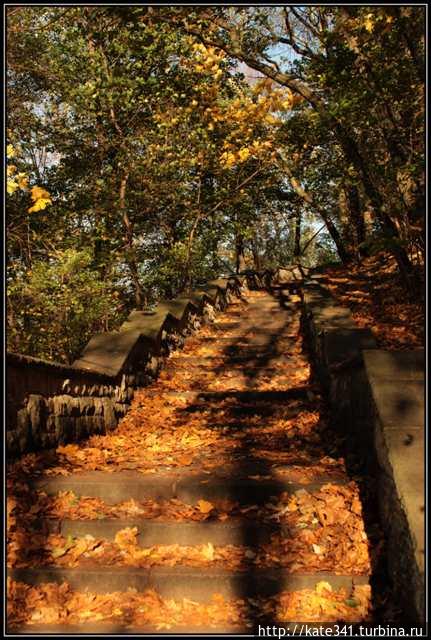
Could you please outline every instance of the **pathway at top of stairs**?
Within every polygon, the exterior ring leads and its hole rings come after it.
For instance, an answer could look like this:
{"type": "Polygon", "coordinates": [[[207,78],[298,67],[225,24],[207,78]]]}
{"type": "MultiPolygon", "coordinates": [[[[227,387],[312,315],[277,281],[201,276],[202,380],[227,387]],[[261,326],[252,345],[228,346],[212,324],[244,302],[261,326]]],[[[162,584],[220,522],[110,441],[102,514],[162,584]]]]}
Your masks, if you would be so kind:
{"type": "Polygon", "coordinates": [[[300,332],[300,298],[277,289],[272,292],[249,292],[188,340],[183,350],[172,353],[156,382],[136,393],[131,409],[114,432],[48,452],[26,455],[8,471],[8,630],[20,633],[252,632],[265,625],[288,627],[298,622],[320,625],[364,623],[371,617],[369,576],[372,562],[358,485],[348,474],[340,450],[340,438],[333,433],[318,385],[310,381],[310,368],[300,332]]]}

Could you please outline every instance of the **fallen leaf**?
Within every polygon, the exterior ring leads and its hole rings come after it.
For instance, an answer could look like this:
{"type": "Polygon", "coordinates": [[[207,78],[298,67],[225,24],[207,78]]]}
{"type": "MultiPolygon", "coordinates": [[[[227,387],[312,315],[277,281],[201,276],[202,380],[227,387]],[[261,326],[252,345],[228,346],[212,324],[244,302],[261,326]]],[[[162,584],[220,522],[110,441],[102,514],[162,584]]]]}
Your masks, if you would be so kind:
{"type": "Polygon", "coordinates": [[[214,506],[211,502],[204,500],[200,499],[197,503],[198,508],[200,512],[206,514],[213,510],[214,506]]]}
{"type": "Polygon", "coordinates": [[[209,543],[203,547],[202,553],[203,557],[207,560],[212,561],[214,560],[214,555],[215,551],[213,546],[212,543],[209,543]]]}

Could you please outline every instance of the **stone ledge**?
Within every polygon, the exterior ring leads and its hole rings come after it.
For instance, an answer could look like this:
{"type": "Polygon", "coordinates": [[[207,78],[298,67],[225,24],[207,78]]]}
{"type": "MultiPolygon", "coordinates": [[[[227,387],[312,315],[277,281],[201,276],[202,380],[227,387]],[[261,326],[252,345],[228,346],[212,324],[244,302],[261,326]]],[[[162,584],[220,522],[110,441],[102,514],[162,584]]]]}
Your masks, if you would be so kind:
{"type": "Polygon", "coordinates": [[[350,311],[339,306],[327,291],[321,285],[307,281],[301,288],[304,311],[303,323],[310,340],[317,372],[328,392],[335,424],[346,433],[352,446],[362,453],[377,481],[380,516],[387,540],[388,571],[393,583],[395,597],[412,624],[422,624],[424,617],[424,384],[424,351],[387,352],[376,348],[376,343],[370,330],[356,327],[350,311]]]}
{"type": "Polygon", "coordinates": [[[401,597],[406,599],[406,594],[415,601],[416,614],[420,619],[424,614],[424,599],[423,588],[425,557],[425,502],[424,498],[425,476],[425,444],[424,427],[425,405],[424,376],[424,351],[399,352],[371,351],[364,350],[364,359],[374,406],[374,423],[375,445],[379,463],[385,477],[385,486],[380,498],[383,522],[389,538],[389,551],[395,556],[404,555],[399,564],[403,567],[403,576],[399,575],[399,567],[393,566],[392,576],[401,597]],[[403,549],[406,539],[409,543],[403,549]],[[404,584],[398,584],[402,578],[404,584]]]}
{"type": "Polygon", "coordinates": [[[160,302],[154,311],[149,313],[144,311],[133,310],[118,332],[97,334],[92,338],[83,352],[81,357],[74,362],[72,367],[105,374],[115,376],[122,372],[133,351],[138,348],[141,341],[146,341],[148,345],[148,350],[157,354],[160,350],[162,335],[164,329],[182,330],[191,314],[202,315],[206,304],[216,306],[223,299],[231,293],[238,292],[243,280],[230,278],[226,280],[221,279],[210,282],[199,290],[173,300],[160,302]]]}
{"type": "MultiPolygon", "coordinates": [[[[12,366],[24,369],[30,367],[41,371],[54,372],[66,377],[76,377],[80,375],[84,375],[88,378],[88,370],[85,368],[76,367],[55,361],[49,361],[22,354],[11,352],[7,352],[6,357],[6,362],[8,366],[12,366]]],[[[94,371],[94,379],[99,381],[112,382],[112,375],[101,373],[94,371]]]]}

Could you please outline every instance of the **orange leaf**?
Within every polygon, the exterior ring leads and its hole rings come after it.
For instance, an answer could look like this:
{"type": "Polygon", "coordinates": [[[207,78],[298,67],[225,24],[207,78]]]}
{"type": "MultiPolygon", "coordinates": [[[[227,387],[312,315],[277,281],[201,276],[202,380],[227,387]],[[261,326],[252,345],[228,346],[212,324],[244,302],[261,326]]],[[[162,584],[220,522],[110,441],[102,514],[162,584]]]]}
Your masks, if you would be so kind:
{"type": "Polygon", "coordinates": [[[210,512],[213,508],[214,510],[214,506],[211,502],[204,500],[199,500],[197,503],[198,508],[201,512],[205,514],[210,512]]]}

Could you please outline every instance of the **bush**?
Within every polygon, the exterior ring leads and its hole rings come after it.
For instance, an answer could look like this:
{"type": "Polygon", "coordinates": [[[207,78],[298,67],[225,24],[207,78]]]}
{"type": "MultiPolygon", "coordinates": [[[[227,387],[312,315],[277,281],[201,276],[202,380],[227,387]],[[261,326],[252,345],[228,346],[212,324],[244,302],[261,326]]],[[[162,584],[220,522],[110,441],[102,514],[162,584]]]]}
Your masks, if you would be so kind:
{"type": "Polygon", "coordinates": [[[69,249],[59,253],[47,261],[37,261],[31,270],[14,273],[8,288],[8,348],[14,351],[37,357],[70,363],[78,356],[82,349],[94,333],[115,328],[123,319],[119,307],[118,296],[101,277],[98,271],[92,267],[93,257],[91,251],[69,249]]]}

